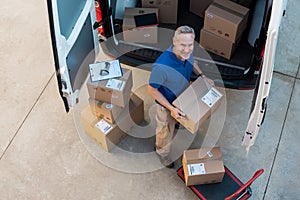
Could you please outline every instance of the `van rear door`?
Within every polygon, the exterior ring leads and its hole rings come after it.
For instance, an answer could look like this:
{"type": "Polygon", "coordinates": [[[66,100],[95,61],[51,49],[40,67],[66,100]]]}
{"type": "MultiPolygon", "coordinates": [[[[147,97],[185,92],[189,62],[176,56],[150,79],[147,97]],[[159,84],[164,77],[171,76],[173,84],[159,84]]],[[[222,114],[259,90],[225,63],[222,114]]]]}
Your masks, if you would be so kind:
{"type": "Polygon", "coordinates": [[[287,0],[273,0],[271,16],[269,24],[267,33],[267,37],[261,70],[260,78],[257,84],[257,92],[254,106],[249,119],[246,131],[244,135],[242,144],[246,147],[248,153],[250,148],[254,143],[257,136],[260,128],[263,123],[263,120],[266,113],[267,103],[271,84],[274,65],[275,55],[277,43],[279,29],[281,22],[282,17],[285,12],[287,0]]]}
{"type": "Polygon", "coordinates": [[[49,18],[53,52],[59,91],[65,105],[67,113],[71,107],[75,106],[78,101],[78,93],[88,75],[88,64],[95,62],[96,57],[99,52],[98,32],[93,27],[96,21],[95,0],[62,0],[64,1],[56,0],[47,0],[49,18]]]}

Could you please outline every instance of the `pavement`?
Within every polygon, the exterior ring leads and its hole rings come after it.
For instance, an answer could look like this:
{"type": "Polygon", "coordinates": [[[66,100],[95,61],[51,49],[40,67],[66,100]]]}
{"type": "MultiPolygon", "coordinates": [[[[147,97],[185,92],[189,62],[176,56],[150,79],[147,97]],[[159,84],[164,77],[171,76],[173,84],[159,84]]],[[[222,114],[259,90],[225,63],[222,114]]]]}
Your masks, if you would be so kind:
{"type": "MultiPolygon", "coordinates": [[[[0,44],[0,89],[1,93],[0,104],[0,199],[129,199],[156,199],[197,199],[196,195],[177,177],[176,170],[180,165],[180,159],[176,160],[175,169],[161,168],[151,150],[154,141],[153,132],[153,102],[146,92],[146,82],[150,72],[124,66],[133,70],[134,86],[132,90],[145,100],[145,118],[149,123],[142,128],[147,137],[143,138],[127,137],[120,145],[124,150],[116,148],[110,153],[105,152],[90,138],[82,131],[78,117],[80,110],[86,103],[86,90],[83,86],[79,106],[66,113],[58,91],[51,46],[46,2],[30,0],[22,4],[16,1],[3,0],[0,10],[0,31],[1,37],[0,44]]],[[[299,199],[300,175],[299,139],[300,107],[299,37],[300,27],[298,17],[300,2],[296,0],[289,0],[279,35],[273,77],[265,120],[254,145],[248,154],[240,144],[247,124],[252,100],[253,90],[247,91],[226,89],[226,114],[220,122],[216,122],[217,126],[211,122],[197,134],[192,136],[181,129],[177,134],[179,139],[189,140],[192,147],[198,148],[206,140],[202,133],[220,127],[220,133],[212,142],[222,147],[224,164],[243,182],[249,180],[257,169],[263,168],[265,172],[252,184],[252,199],[280,200],[285,199],[299,199]]],[[[101,53],[98,59],[104,59],[101,53]]]]}

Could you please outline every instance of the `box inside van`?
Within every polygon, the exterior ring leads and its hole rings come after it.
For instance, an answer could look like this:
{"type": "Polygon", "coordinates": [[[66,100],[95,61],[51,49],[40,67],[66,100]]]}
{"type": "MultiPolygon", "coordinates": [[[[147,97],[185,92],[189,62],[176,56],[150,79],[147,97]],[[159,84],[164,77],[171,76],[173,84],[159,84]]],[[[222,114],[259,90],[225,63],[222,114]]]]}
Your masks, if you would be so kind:
{"type": "MultiPolygon", "coordinates": [[[[261,61],[263,48],[266,40],[266,34],[270,17],[272,0],[129,0],[125,1],[115,0],[103,0],[99,1],[102,17],[101,25],[104,30],[100,36],[101,45],[106,54],[119,59],[121,62],[148,70],[151,70],[151,65],[142,65],[146,63],[153,63],[162,52],[172,44],[172,39],[175,29],[182,25],[187,25],[192,27],[196,31],[194,56],[203,72],[209,77],[214,80],[217,85],[221,84],[228,88],[243,89],[253,89],[255,86],[258,72],[261,61]],[[128,20],[125,11],[128,7],[138,9],[140,14],[147,13],[147,9],[152,8],[158,8],[158,31],[154,43],[149,34],[140,31],[141,35],[134,35],[137,42],[131,40],[127,40],[124,36],[130,34],[129,30],[123,30],[124,19],[128,20]],[[148,36],[149,42],[146,41],[148,36]]],[[[197,78],[194,74],[193,79],[197,78]]]]}

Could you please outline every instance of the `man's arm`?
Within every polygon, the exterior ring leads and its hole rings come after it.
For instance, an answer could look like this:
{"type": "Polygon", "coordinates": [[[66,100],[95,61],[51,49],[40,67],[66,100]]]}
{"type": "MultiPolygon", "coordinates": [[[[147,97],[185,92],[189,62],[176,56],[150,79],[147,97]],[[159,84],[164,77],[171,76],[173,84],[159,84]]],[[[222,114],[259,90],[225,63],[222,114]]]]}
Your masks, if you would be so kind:
{"type": "Polygon", "coordinates": [[[193,71],[195,72],[197,76],[200,76],[206,80],[207,80],[207,81],[210,85],[214,86],[214,81],[211,79],[205,76],[199,66],[197,61],[195,59],[193,67],[193,71]]]}
{"type": "Polygon", "coordinates": [[[199,76],[205,76],[199,66],[197,61],[195,59],[193,66],[193,71],[197,76],[201,75],[199,76]]]}
{"type": "Polygon", "coordinates": [[[157,101],[171,112],[173,116],[175,116],[177,118],[182,118],[186,115],[184,113],[177,108],[170,104],[168,100],[161,94],[157,88],[153,88],[152,86],[148,85],[148,91],[151,96],[157,101]]]}

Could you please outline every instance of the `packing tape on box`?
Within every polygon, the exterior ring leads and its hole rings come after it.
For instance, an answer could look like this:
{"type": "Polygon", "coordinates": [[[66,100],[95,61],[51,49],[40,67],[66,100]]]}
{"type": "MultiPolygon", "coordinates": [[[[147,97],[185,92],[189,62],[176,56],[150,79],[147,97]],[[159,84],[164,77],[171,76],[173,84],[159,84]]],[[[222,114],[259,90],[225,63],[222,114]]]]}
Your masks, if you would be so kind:
{"type": "Polygon", "coordinates": [[[214,5],[214,6],[226,11],[232,14],[242,18],[244,17],[244,15],[236,11],[224,6],[219,4],[215,2],[213,2],[212,5],[214,5]]]}

